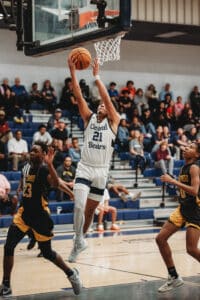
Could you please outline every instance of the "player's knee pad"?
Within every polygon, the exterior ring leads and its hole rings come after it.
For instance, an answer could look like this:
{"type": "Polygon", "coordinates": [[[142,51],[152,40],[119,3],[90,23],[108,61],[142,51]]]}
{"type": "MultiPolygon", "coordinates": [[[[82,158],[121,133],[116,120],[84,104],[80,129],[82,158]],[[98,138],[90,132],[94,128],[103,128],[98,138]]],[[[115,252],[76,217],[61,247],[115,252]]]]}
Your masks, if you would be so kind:
{"type": "Polygon", "coordinates": [[[86,185],[80,183],[76,183],[74,189],[75,206],[75,208],[83,210],[85,209],[85,206],[87,199],[89,191],[89,187],[86,185]]]}

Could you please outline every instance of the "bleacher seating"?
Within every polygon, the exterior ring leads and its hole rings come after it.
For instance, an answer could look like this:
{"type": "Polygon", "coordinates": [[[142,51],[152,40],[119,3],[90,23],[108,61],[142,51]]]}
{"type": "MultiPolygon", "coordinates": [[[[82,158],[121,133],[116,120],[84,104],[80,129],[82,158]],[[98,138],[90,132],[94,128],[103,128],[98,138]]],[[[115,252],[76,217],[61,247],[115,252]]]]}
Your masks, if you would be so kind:
{"type": "MultiPolygon", "coordinates": [[[[117,220],[127,221],[132,220],[150,220],[154,218],[154,208],[140,208],[140,199],[133,201],[129,201],[125,202],[120,199],[112,196],[109,204],[117,208],[117,220]]],[[[52,218],[55,224],[73,224],[73,216],[74,202],[70,201],[56,202],[56,192],[52,190],[49,194],[49,206],[52,216],[52,218]],[[57,214],[57,207],[62,206],[62,210],[60,214],[57,214]]],[[[34,120],[29,122],[25,122],[22,124],[18,124],[13,121],[9,121],[9,125],[13,132],[18,129],[22,131],[23,140],[24,139],[28,142],[29,150],[32,143],[32,139],[34,132],[38,130],[39,125],[45,123],[42,118],[39,117],[43,115],[41,111],[36,122],[34,120]],[[40,120],[42,122],[37,122],[40,120]]],[[[14,194],[18,186],[19,181],[21,177],[21,172],[6,171],[8,172],[2,172],[7,178],[11,184],[12,193],[14,194]]],[[[162,184],[159,177],[161,174],[161,170],[155,169],[152,162],[151,168],[147,168],[144,172],[144,177],[152,178],[155,186],[159,186],[162,184]]],[[[134,169],[134,165],[131,164],[130,160],[130,156],[128,152],[122,152],[118,151],[119,149],[115,147],[115,150],[117,154],[117,158],[121,161],[128,161],[130,165],[130,169],[134,169]]],[[[9,216],[1,216],[0,221],[0,227],[7,227],[11,224],[12,220],[12,216],[9,216]]],[[[175,161],[175,165],[174,174],[177,176],[179,172],[180,168],[183,164],[183,161],[175,161]]],[[[81,130],[83,130],[83,123],[81,117],[75,117],[72,121],[76,123],[81,130]]],[[[30,109],[37,110],[41,110],[41,106],[34,103],[30,109]]],[[[169,195],[175,193],[170,190],[168,190],[169,195]]],[[[107,217],[108,221],[111,221],[109,214],[107,217]]],[[[120,176],[120,172],[116,177],[120,176]]],[[[96,216],[95,220],[98,218],[96,216]]]]}

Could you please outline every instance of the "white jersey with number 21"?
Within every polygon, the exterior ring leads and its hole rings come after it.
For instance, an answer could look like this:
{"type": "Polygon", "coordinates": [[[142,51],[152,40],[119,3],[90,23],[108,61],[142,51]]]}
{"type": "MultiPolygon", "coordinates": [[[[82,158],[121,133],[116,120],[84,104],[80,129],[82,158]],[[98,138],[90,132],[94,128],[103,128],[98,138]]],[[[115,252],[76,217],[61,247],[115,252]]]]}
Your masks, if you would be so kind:
{"type": "Polygon", "coordinates": [[[115,140],[116,136],[112,130],[106,117],[101,123],[97,122],[97,115],[93,114],[90,119],[88,124],[84,132],[84,142],[83,149],[81,155],[81,162],[85,164],[90,166],[101,167],[109,167],[110,162],[112,157],[114,140],[115,140]]]}

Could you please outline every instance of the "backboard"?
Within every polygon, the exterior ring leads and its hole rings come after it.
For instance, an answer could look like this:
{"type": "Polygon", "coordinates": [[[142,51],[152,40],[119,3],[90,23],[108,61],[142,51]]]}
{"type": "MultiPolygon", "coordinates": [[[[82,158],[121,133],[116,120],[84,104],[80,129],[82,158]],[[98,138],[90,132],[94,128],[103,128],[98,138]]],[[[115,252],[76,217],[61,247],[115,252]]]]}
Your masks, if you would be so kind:
{"type": "Polygon", "coordinates": [[[29,0],[27,7],[24,13],[24,50],[26,55],[35,56],[45,55],[50,53],[81,46],[88,42],[106,38],[127,30],[131,27],[131,0],[110,0],[106,1],[102,0],[29,0]]]}

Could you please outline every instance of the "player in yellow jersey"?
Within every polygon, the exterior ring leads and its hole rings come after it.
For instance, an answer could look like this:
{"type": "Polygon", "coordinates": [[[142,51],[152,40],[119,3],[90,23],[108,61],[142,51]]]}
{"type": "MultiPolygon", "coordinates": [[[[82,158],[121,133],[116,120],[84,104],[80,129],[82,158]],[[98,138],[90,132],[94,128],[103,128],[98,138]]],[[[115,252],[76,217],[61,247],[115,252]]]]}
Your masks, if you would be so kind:
{"type": "Polygon", "coordinates": [[[55,264],[59,268],[63,270],[72,286],[75,294],[79,294],[81,290],[82,286],[78,271],[75,269],[71,269],[63,260],[60,255],[51,249],[51,239],[53,236],[53,222],[50,216],[48,205],[47,193],[50,185],[55,187],[59,187],[60,182],[53,165],[54,151],[52,147],[48,149],[46,145],[38,142],[33,145],[30,154],[30,162],[25,167],[23,179],[23,188],[22,201],[17,213],[14,217],[13,222],[8,231],[6,242],[4,247],[3,270],[3,279],[2,284],[0,287],[0,296],[7,297],[11,296],[12,294],[10,283],[11,272],[14,264],[14,249],[26,234],[28,230],[32,230],[41,250],[43,257],[55,264]]]}
{"type": "Polygon", "coordinates": [[[180,192],[179,199],[179,206],[170,216],[168,221],[163,226],[156,239],[160,252],[167,267],[169,275],[167,282],[158,289],[159,292],[165,292],[170,290],[183,284],[183,280],[178,274],[176,270],[168,240],[174,233],[184,226],[186,226],[186,244],[187,252],[199,262],[200,262],[200,250],[198,247],[198,243],[200,235],[200,170],[198,162],[200,155],[200,144],[192,143],[186,147],[183,152],[185,163],[180,172],[178,181],[167,174],[161,176],[161,180],[177,186],[180,192]]]}

